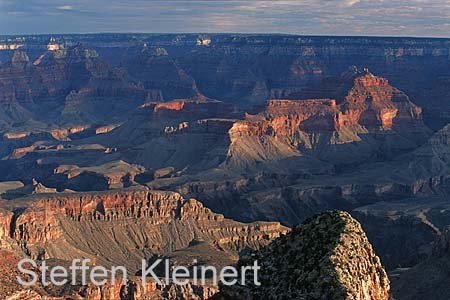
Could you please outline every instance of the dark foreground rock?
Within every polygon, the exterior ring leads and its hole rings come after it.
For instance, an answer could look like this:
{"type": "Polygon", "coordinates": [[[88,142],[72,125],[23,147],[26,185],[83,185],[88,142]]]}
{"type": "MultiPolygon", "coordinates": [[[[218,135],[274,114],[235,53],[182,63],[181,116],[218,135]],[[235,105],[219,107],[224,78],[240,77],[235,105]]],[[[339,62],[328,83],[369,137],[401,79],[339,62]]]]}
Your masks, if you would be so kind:
{"type": "Polygon", "coordinates": [[[385,300],[389,299],[390,283],[378,257],[374,252],[360,224],[347,213],[338,211],[331,211],[322,213],[308,220],[302,225],[295,228],[293,232],[275,241],[271,245],[240,260],[239,264],[246,265],[256,259],[260,262],[262,275],[260,276],[261,286],[246,286],[224,287],[222,291],[222,299],[320,299],[385,300]]]}

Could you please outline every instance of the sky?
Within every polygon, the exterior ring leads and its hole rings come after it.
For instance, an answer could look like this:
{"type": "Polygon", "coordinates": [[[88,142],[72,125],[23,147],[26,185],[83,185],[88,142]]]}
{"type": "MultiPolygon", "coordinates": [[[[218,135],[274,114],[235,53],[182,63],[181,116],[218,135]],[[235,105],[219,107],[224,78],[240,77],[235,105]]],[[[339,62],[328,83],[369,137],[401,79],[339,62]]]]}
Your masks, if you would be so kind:
{"type": "Polygon", "coordinates": [[[450,37],[450,0],[281,0],[138,0],[0,0],[0,34],[80,33],[117,32],[180,33],[184,32],[203,33],[223,32],[244,33],[279,33],[313,35],[350,35],[450,37]]]}

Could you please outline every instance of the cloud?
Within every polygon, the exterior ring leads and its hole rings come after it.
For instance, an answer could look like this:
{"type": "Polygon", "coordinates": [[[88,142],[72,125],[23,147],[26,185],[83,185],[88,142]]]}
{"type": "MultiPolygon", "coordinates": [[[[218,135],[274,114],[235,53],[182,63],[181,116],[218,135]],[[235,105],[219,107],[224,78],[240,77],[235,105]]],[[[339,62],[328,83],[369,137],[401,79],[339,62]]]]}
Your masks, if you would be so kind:
{"type": "Polygon", "coordinates": [[[281,33],[323,35],[380,35],[433,36],[450,37],[450,0],[300,0],[296,1],[290,0],[79,0],[75,1],[71,0],[0,0],[0,34],[30,33],[101,32],[216,32],[227,31],[249,33],[281,33]],[[21,14],[21,18],[13,17],[21,14]]]}
{"type": "Polygon", "coordinates": [[[69,5],[65,5],[61,6],[58,6],[57,9],[61,11],[72,11],[74,9],[73,6],[69,5]]]}
{"type": "Polygon", "coordinates": [[[351,7],[361,2],[361,0],[344,0],[344,6],[349,7],[351,7]]]}

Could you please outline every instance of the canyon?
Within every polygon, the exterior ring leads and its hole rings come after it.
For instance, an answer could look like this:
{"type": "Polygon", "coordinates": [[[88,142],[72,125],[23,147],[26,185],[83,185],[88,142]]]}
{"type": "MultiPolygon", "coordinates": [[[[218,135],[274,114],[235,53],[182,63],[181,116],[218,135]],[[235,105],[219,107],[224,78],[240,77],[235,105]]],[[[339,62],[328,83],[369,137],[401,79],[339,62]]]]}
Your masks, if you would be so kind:
{"type": "MultiPolygon", "coordinates": [[[[168,257],[186,264],[186,257],[197,257],[206,263],[221,265],[234,264],[249,251],[263,251],[276,246],[280,238],[312,216],[328,210],[343,210],[351,214],[337,216],[366,234],[374,249],[366,252],[379,270],[377,254],[391,279],[393,295],[406,300],[407,278],[416,276],[423,264],[433,264],[442,257],[435,255],[450,222],[448,206],[450,163],[450,118],[448,86],[450,41],[445,39],[287,36],[281,35],[194,35],[101,34],[97,35],[61,35],[0,38],[0,248],[7,262],[22,257],[66,262],[81,255],[103,265],[123,264],[136,276],[141,258],[168,257]],[[350,217],[362,223],[358,228],[350,217]]],[[[136,278],[129,287],[83,287],[69,292],[74,296],[105,300],[146,298],[145,289],[164,299],[186,298],[207,299],[217,292],[218,287],[189,286],[180,291],[174,286],[142,287],[136,278]]],[[[388,292],[385,274],[380,269],[375,283],[363,283],[376,286],[377,299],[385,299],[388,292]]],[[[38,290],[22,292],[59,299],[61,290],[38,290]]]]}

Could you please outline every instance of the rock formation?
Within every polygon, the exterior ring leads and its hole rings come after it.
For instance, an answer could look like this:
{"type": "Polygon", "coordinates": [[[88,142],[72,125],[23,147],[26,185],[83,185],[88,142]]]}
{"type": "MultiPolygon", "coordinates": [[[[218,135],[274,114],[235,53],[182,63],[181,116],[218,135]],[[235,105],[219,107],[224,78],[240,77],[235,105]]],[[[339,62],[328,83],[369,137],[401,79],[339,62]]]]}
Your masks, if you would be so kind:
{"type": "MultiPolygon", "coordinates": [[[[154,255],[168,255],[178,250],[193,251],[199,260],[215,264],[229,264],[234,262],[239,251],[248,247],[254,249],[267,245],[271,240],[289,231],[278,223],[267,223],[263,222],[244,224],[229,220],[213,212],[194,199],[185,200],[178,194],[172,192],[152,191],[140,188],[135,188],[121,191],[109,192],[60,194],[37,196],[20,203],[26,207],[0,210],[0,247],[9,251],[2,253],[5,257],[0,262],[10,263],[9,268],[14,268],[18,260],[9,259],[14,255],[29,256],[35,259],[48,259],[66,261],[81,257],[88,257],[97,265],[122,265],[127,267],[130,274],[135,274],[141,266],[141,260],[154,255]],[[209,245],[203,252],[195,245],[194,240],[200,240],[209,245]]],[[[30,289],[12,286],[10,292],[1,287],[0,292],[9,294],[8,299],[25,299],[24,297],[52,299],[71,295],[91,300],[144,299],[206,299],[216,293],[217,286],[184,286],[180,287],[170,284],[162,287],[150,282],[144,287],[136,277],[126,285],[118,282],[116,286],[107,285],[100,287],[90,286],[61,290],[56,288],[43,290],[37,286],[30,289]]],[[[2,206],[9,207],[8,201],[2,206]]]]}
{"type": "Polygon", "coordinates": [[[222,287],[224,299],[321,299],[388,300],[390,290],[388,277],[359,223],[346,213],[337,211],[333,211],[320,214],[306,221],[301,225],[297,227],[289,234],[275,241],[267,247],[239,261],[240,265],[252,265],[253,260],[258,260],[261,265],[260,285],[222,287]]]}
{"type": "Polygon", "coordinates": [[[192,240],[202,240],[214,245],[232,257],[245,247],[259,248],[288,230],[278,223],[262,223],[244,224],[226,219],[221,215],[215,214],[194,199],[184,200],[178,193],[150,191],[138,187],[123,191],[109,192],[59,194],[33,197],[24,208],[15,211],[12,223],[11,212],[3,211],[1,221],[2,227],[0,232],[6,242],[19,242],[27,254],[35,258],[51,258],[69,260],[77,257],[81,254],[107,266],[113,262],[123,264],[136,272],[141,259],[151,254],[165,254],[179,249],[188,248],[192,240]]]}
{"type": "Polygon", "coordinates": [[[117,161],[114,161],[101,165],[93,167],[80,167],[73,165],[61,165],[55,168],[54,172],[56,176],[55,179],[59,181],[58,186],[61,188],[66,188],[79,191],[96,189],[94,190],[104,190],[118,188],[128,187],[135,184],[135,176],[142,173],[146,170],[142,166],[136,165],[131,165],[121,160],[117,161]]]}
{"type": "MultiPolygon", "coordinates": [[[[320,214],[306,221],[291,232],[259,250],[243,256],[239,261],[238,266],[252,265],[254,260],[258,260],[261,266],[260,280],[262,285],[222,287],[219,295],[215,286],[194,286],[189,284],[184,286],[166,285],[160,286],[150,279],[144,287],[138,278],[133,277],[126,285],[117,280],[116,285],[106,284],[99,288],[91,285],[80,287],[74,286],[68,289],[61,289],[51,286],[44,289],[38,286],[29,289],[11,286],[12,290],[0,289],[9,300],[18,299],[59,299],[69,296],[73,299],[99,300],[154,299],[168,300],[183,299],[200,300],[211,299],[321,299],[325,297],[336,299],[389,300],[389,281],[385,272],[360,226],[349,214],[337,211],[333,211],[320,214]]],[[[0,264],[6,263],[13,269],[18,260],[11,253],[2,252],[0,264]]],[[[185,218],[202,208],[190,200],[189,209],[181,209],[181,219],[185,218]]],[[[47,200],[45,205],[56,206],[67,205],[67,199],[53,204],[47,200]]],[[[81,212],[66,209],[65,214],[75,216],[81,212]]],[[[95,215],[86,210],[84,214],[95,219],[95,215]]],[[[6,274],[1,276],[3,281],[14,282],[5,277],[6,274]]],[[[18,227],[22,226],[18,219],[18,227]]]]}
{"type": "Polygon", "coordinates": [[[295,148],[302,152],[336,164],[352,164],[371,159],[374,152],[383,155],[387,155],[412,149],[428,138],[428,131],[422,120],[420,108],[413,104],[405,94],[389,85],[387,80],[366,72],[361,73],[357,71],[350,78],[342,77],[342,81],[349,80],[353,81],[344,98],[341,102],[336,99],[278,100],[270,100],[265,110],[257,115],[247,115],[245,120],[234,124],[230,131],[231,145],[229,154],[231,163],[238,166],[240,160],[251,162],[253,156],[253,160],[276,160],[288,156],[295,156],[295,148]],[[375,146],[376,142],[372,140],[376,136],[384,136],[387,149],[381,149],[375,146]],[[274,156],[264,157],[260,153],[268,153],[270,147],[274,156]],[[341,152],[336,148],[342,148],[341,152]]]}

